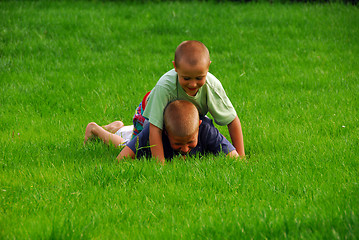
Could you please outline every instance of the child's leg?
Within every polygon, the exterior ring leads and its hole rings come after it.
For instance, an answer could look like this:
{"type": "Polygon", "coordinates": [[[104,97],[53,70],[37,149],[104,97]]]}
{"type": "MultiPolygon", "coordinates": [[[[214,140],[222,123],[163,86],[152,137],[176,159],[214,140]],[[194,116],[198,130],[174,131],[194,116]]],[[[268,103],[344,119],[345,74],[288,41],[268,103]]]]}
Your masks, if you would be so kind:
{"type": "Polygon", "coordinates": [[[92,122],[87,125],[85,135],[84,143],[85,145],[88,140],[88,139],[94,136],[96,136],[103,140],[105,144],[109,144],[111,143],[117,147],[118,146],[122,143],[126,142],[125,141],[123,138],[117,135],[111,133],[107,131],[100,126],[93,122],[92,122]]]}
{"type": "Polygon", "coordinates": [[[124,125],[122,121],[116,121],[114,122],[113,122],[107,125],[103,126],[104,129],[112,133],[116,133],[119,129],[123,127],[124,125]]]}

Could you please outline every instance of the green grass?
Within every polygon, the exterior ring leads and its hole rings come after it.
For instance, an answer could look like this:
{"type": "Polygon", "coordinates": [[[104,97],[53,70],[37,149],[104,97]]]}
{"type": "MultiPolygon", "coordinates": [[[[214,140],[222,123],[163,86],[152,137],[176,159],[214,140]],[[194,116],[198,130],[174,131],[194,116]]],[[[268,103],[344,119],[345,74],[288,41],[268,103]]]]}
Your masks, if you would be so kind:
{"type": "MultiPolygon", "coordinates": [[[[232,239],[236,238],[347,239],[359,239],[359,120],[359,10],[355,6],[340,4],[306,4],[164,3],[128,4],[109,2],[93,2],[5,1],[0,4],[0,239],[77,239],[81,238],[112,239],[232,239]],[[117,164],[115,158],[120,151],[96,141],[82,147],[85,126],[91,121],[103,124],[120,119],[129,125],[135,109],[145,92],[151,89],[162,74],[171,68],[175,48],[182,40],[196,39],[205,43],[210,50],[212,63],[210,71],[220,79],[237,111],[243,127],[247,160],[240,161],[210,156],[184,162],[177,159],[163,167],[150,160],[133,161],[117,164]]],[[[221,132],[228,137],[227,127],[219,127],[221,132]]]]}

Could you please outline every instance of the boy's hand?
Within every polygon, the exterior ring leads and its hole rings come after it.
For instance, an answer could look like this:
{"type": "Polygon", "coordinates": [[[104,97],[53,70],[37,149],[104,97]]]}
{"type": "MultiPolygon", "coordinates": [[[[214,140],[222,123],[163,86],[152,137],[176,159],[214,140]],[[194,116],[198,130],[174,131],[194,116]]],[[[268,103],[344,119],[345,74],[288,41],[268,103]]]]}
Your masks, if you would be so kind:
{"type": "Polygon", "coordinates": [[[239,155],[236,150],[235,150],[231,151],[231,152],[227,154],[227,157],[235,157],[235,158],[239,157],[239,155]]]}

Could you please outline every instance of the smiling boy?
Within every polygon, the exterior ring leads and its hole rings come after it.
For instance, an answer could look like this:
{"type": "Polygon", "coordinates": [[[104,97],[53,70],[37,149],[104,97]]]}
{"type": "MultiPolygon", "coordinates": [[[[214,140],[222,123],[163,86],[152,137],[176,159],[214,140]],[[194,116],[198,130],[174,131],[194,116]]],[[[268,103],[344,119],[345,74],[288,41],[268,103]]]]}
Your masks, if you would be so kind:
{"type": "Polygon", "coordinates": [[[146,108],[143,113],[143,117],[149,120],[149,139],[151,147],[152,156],[164,162],[165,157],[163,151],[162,133],[163,127],[163,110],[168,103],[176,99],[182,99],[192,102],[196,107],[203,118],[209,111],[218,125],[227,125],[232,142],[240,156],[245,156],[242,130],[240,121],[234,108],[227,96],[220,82],[215,76],[208,72],[211,63],[207,47],[202,43],[198,41],[185,41],[178,46],[175,53],[175,58],[173,62],[174,69],[163,75],[152,90],[148,98],[148,102],[146,108]]]}

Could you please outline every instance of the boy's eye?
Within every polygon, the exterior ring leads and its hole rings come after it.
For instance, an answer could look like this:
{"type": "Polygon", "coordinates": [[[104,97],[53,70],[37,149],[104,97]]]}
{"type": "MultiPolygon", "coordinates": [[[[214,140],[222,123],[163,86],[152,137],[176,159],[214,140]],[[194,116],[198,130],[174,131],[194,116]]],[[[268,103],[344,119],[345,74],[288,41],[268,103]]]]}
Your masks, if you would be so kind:
{"type": "Polygon", "coordinates": [[[196,80],[202,80],[204,78],[202,77],[197,77],[196,80]]]}
{"type": "Polygon", "coordinates": [[[184,80],[190,80],[190,78],[188,77],[184,77],[184,80]]]}

